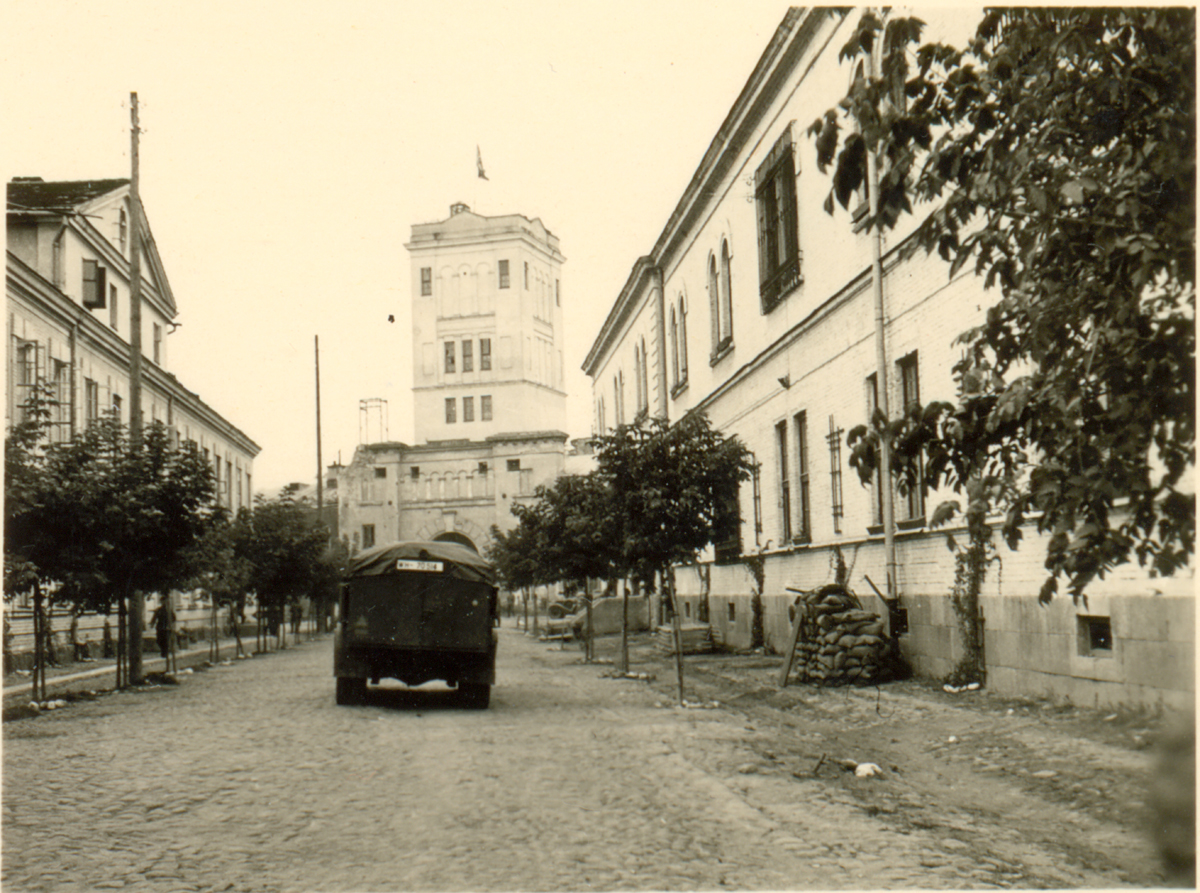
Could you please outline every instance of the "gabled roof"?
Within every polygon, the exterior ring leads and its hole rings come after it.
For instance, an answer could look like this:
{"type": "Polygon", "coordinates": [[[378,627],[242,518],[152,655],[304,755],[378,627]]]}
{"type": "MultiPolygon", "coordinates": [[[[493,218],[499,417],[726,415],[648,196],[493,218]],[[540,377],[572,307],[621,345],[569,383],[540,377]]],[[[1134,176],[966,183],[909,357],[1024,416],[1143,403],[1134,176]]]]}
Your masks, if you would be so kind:
{"type": "Polygon", "coordinates": [[[47,182],[38,177],[18,177],[7,183],[7,206],[10,211],[40,210],[62,212],[73,210],[105,194],[129,185],[130,179],[109,179],[47,182]]]}

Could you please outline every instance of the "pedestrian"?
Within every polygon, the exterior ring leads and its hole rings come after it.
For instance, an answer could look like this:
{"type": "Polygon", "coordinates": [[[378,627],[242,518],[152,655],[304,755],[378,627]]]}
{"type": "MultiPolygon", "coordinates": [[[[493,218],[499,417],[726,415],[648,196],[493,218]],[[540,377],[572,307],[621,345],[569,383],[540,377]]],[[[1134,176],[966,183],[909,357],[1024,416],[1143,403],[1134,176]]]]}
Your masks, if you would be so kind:
{"type": "Polygon", "coordinates": [[[303,608],[298,602],[291,604],[291,623],[293,635],[298,637],[300,632],[303,615],[303,608]]]}
{"type": "Polygon", "coordinates": [[[162,658],[167,659],[170,653],[171,619],[169,601],[169,596],[165,594],[160,597],[160,604],[152,617],[152,623],[155,628],[157,642],[162,658]]]}
{"type": "Polygon", "coordinates": [[[82,648],[78,636],[79,608],[77,607],[72,610],[69,633],[71,644],[73,661],[77,662],[81,660],[82,656],[82,648]]]}

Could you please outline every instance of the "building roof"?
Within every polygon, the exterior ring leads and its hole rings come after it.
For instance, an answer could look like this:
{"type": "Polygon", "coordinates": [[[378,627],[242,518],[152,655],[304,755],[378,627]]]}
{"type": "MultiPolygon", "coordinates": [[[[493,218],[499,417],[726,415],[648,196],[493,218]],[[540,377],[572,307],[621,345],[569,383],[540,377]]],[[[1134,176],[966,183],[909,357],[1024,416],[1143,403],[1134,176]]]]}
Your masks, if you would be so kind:
{"type": "Polygon", "coordinates": [[[62,212],[71,210],[100,196],[130,184],[130,179],[108,179],[46,182],[41,177],[18,177],[7,183],[7,206],[10,211],[42,210],[62,212]]]}

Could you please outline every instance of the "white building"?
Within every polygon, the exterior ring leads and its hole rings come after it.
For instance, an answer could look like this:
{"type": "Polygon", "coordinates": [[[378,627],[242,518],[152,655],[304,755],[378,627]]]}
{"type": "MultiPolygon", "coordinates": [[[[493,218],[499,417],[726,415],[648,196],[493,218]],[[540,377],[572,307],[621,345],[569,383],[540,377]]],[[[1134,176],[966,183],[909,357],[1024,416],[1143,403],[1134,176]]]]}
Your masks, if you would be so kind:
{"type": "Polygon", "coordinates": [[[411,257],[412,355],[414,366],[415,443],[384,442],[359,445],[349,466],[330,468],[326,483],[339,502],[339,532],[355,548],[402,540],[453,539],[483,551],[490,541],[492,524],[506,531],[517,524],[510,508],[562,474],[568,452],[563,364],[562,256],[557,238],[539,221],[516,215],[484,217],[457,203],[446,220],[413,226],[407,248],[411,257]]]}
{"type": "MultiPolygon", "coordinates": [[[[869,234],[855,232],[856,213],[827,214],[823,207],[831,182],[817,170],[815,146],[806,128],[845,95],[852,78],[851,63],[837,58],[862,10],[791,9],[782,20],[650,252],[636,262],[582,365],[593,381],[594,429],[602,433],[647,413],[675,420],[691,409],[704,409],[716,429],[739,436],[756,457],[759,473],[741,489],[741,538],[721,545],[698,566],[676,570],[683,612],[694,619],[705,606],[715,637],[731,647],[748,647],[758,619],[769,647],[782,652],[789,643],[791,592],[832,582],[839,553],[849,570],[852,588],[886,617],[888,608],[872,594],[887,587],[879,489],[861,486],[847,460],[846,431],[865,422],[882,392],[894,410],[910,400],[955,399],[953,338],[979,320],[993,297],[969,271],[949,280],[947,263],[921,254],[903,263],[896,251],[914,226],[910,219],[885,237],[883,248],[885,323],[883,381],[879,380],[869,234]],[[754,618],[754,578],[743,559],[762,557],[765,571],[761,617],[754,618]]],[[[1131,566],[1091,587],[1086,607],[1062,596],[1045,608],[1037,604],[1045,545],[1031,529],[1018,553],[1000,547],[1001,564],[989,572],[982,601],[988,686],[1001,693],[1065,697],[1083,703],[1190,704],[1193,690],[1193,580],[1151,580],[1131,566]]],[[[950,494],[916,494],[895,499],[898,610],[891,618],[904,655],[918,673],[941,678],[955,665],[961,650],[957,619],[949,598],[955,565],[942,532],[927,529],[928,509],[950,494]]]]}
{"type": "MultiPolygon", "coordinates": [[[[56,396],[50,437],[65,442],[107,410],[115,409],[124,423],[129,424],[130,253],[133,243],[128,179],[50,182],[35,178],[17,178],[8,184],[6,283],[8,336],[6,427],[19,423],[32,385],[42,379],[53,387],[56,396]]],[[[220,503],[234,510],[252,505],[253,463],[260,446],[189,390],[169,371],[169,340],[178,308],[143,210],[141,273],[143,365],[142,408],[144,423],[163,422],[179,441],[195,442],[212,465],[220,503]]]]}

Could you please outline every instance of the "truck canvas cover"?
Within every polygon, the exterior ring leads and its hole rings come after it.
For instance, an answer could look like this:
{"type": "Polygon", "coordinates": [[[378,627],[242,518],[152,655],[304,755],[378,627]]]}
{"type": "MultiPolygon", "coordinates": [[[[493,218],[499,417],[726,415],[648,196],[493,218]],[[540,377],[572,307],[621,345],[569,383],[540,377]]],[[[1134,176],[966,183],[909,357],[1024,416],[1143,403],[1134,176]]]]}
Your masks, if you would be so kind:
{"type": "Polygon", "coordinates": [[[494,569],[489,562],[469,547],[451,542],[415,541],[378,546],[360,553],[351,561],[348,575],[351,579],[364,577],[393,575],[409,571],[425,570],[434,572],[431,566],[423,563],[442,563],[442,573],[460,580],[485,583],[494,586],[496,582],[494,569]]]}

